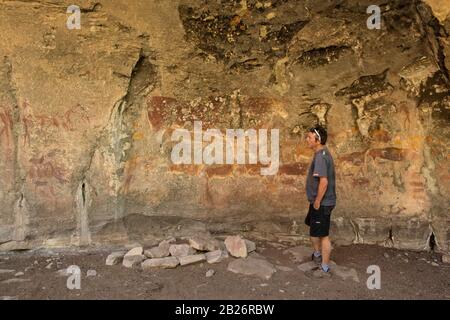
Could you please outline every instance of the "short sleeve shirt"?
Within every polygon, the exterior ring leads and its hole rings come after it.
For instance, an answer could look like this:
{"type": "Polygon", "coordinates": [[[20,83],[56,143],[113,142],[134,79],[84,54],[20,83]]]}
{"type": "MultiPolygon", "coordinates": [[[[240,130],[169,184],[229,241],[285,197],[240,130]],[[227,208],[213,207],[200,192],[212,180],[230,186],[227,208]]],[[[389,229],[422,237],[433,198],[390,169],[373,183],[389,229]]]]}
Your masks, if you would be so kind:
{"type": "Polygon", "coordinates": [[[336,206],[335,174],[334,161],[329,151],[326,147],[314,153],[314,157],[308,171],[307,179],[306,184],[306,190],[308,201],[313,204],[317,196],[320,177],[328,177],[328,185],[327,190],[322,200],[321,205],[326,206],[336,206]]]}

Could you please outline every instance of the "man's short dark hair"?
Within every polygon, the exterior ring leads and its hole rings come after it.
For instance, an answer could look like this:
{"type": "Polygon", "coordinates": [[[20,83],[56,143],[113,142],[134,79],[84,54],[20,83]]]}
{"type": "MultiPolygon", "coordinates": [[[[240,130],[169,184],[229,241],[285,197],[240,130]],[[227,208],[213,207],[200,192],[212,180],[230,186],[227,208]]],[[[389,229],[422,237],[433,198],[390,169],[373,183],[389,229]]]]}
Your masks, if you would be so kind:
{"type": "Polygon", "coordinates": [[[319,125],[316,125],[316,126],[310,129],[309,132],[313,133],[315,136],[317,141],[320,141],[321,145],[325,145],[327,141],[327,130],[323,127],[319,125]]]}

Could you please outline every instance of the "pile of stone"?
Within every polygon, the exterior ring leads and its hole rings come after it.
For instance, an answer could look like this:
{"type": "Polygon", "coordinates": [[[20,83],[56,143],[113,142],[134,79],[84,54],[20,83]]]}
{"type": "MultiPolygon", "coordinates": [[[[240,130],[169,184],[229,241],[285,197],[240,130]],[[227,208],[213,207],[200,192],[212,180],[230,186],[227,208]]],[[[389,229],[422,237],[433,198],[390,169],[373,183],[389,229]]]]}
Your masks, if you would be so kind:
{"type": "Polygon", "coordinates": [[[239,236],[231,236],[226,238],[225,241],[220,241],[210,236],[201,235],[188,238],[188,243],[178,243],[175,238],[165,240],[159,243],[159,245],[145,250],[140,246],[127,251],[112,252],[106,259],[106,265],[115,265],[120,263],[127,268],[132,268],[140,265],[144,271],[154,268],[175,268],[180,265],[183,266],[206,261],[211,264],[218,263],[229,257],[229,254],[234,257],[241,258],[246,258],[249,253],[256,250],[256,246],[254,242],[244,239],[239,236]]]}

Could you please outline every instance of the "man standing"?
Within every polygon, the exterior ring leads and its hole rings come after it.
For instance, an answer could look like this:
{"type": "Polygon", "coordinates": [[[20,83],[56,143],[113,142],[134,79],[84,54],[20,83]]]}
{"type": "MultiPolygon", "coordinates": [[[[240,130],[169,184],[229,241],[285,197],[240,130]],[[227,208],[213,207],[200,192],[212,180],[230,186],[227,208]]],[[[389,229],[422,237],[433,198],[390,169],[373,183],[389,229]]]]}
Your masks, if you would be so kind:
{"type": "Polygon", "coordinates": [[[330,265],[331,244],[329,236],[330,222],[331,213],[336,204],[335,179],[335,171],[333,159],[328,149],[325,145],[327,141],[327,133],[326,129],[320,126],[316,126],[308,131],[306,139],[308,147],[314,150],[314,156],[310,167],[308,173],[306,184],[306,192],[308,200],[310,204],[308,214],[304,222],[310,227],[310,236],[314,251],[311,259],[319,264],[319,269],[314,272],[314,276],[319,277],[330,276],[330,265]]]}

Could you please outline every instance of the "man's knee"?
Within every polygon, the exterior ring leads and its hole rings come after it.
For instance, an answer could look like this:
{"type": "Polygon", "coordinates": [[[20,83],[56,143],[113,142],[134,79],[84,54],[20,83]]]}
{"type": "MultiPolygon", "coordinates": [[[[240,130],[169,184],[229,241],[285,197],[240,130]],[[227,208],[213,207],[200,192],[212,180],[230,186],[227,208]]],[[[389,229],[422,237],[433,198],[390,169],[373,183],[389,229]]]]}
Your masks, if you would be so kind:
{"type": "Polygon", "coordinates": [[[328,236],[324,237],[321,237],[320,240],[322,242],[330,242],[330,237],[328,236]]]}

